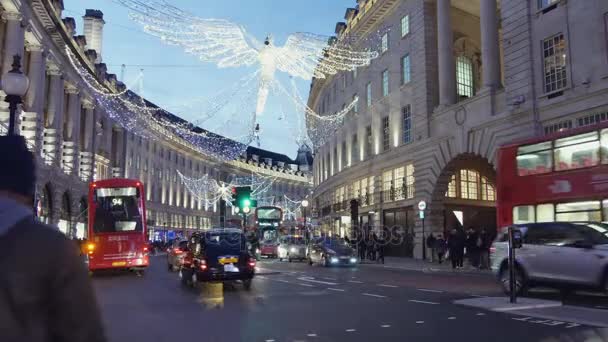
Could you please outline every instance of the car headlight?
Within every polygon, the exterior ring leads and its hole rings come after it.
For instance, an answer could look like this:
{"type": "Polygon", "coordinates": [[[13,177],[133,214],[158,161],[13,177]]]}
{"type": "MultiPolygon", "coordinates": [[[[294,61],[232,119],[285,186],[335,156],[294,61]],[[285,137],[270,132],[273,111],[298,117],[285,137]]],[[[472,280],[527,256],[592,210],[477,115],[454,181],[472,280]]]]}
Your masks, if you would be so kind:
{"type": "Polygon", "coordinates": [[[290,252],[295,253],[297,252],[297,249],[295,247],[291,247],[290,252]]]}
{"type": "Polygon", "coordinates": [[[357,258],[355,257],[351,257],[350,260],[351,263],[357,263],[357,258]]]}
{"type": "Polygon", "coordinates": [[[340,260],[336,257],[331,257],[330,262],[333,263],[338,263],[339,261],[340,260]]]}

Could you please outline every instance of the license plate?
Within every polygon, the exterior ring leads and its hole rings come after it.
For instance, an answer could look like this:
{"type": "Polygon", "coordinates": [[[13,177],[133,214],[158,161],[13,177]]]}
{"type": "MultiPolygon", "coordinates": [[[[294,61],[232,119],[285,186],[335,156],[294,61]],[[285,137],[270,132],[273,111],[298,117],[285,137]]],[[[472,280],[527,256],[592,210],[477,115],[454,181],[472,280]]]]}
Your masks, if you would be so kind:
{"type": "Polygon", "coordinates": [[[229,264],[233,264],[238,262],[238,258],[234,257],[223,257],[219,259],[219,263],[223,265],[229,264]]]}
{"type": "Polygon", "coordinates": [[[239,272],[239,268],[231,264],[226,264],[228,265],[224,265],[224,271],[232,273],[239,272]]]}
{"type": "Polygon", "coordinates": [[[113,261],[112,266],[126,266],[127,263],[125,261],[121,261],[119,262],[114,262],[113,261]]]}

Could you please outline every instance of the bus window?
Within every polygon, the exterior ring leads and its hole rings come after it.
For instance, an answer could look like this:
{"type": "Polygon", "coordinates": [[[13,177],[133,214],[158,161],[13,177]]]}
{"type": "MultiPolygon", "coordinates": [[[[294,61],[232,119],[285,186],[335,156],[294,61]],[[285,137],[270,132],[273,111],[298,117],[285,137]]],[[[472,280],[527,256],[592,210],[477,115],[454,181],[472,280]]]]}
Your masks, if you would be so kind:
{"type": "Polygon", "coordinates": [[[600,201],[584,201],[582,202],[574,202],[557,204],[556,209],[556,221],[590,221],[601,222],[601,208],[600,201]]]}
{"type": "Polygon", "coordinates": [[[553,204],[540,204],[536,206],[536,222],[554,222],[555,220],[555,209],[553,204]]]}
{"type": "Polygon", "coordinates": [[[604,164],[608,164],[608,129],[603,129],[600,134],[601,145],[601,149],[602,163],[604,164]]]}
{"type": "Polygon", "coordinates": [[[551,142],[545,142],[537,144],[518,147],[517,160],[518,175],[522,176],[534,174],[547,173],[552,171],[552,163],[551,142]]]}
{"type": "Polygon", "coordinates": [[[517,224],[530,223],[534,223],[535,221],[535,210],[534,206],[530,205],[528,206],[518,206],[513,208],[513,223],[517,224]]]}
{"type": "Polygon", "coordinates": [[[554,154],[556,170],[566,170],[593,166],[599,164],[599,142],[597,132],[590,132],[556,140],[554,154]]]}
{"type": "Polygon", "coordinates": [[[142,231],[143,227],[138,205],[137,188],[102,188],[96,190],[95,215],[93,228],[96,233],[115,232],[142,231]]]}

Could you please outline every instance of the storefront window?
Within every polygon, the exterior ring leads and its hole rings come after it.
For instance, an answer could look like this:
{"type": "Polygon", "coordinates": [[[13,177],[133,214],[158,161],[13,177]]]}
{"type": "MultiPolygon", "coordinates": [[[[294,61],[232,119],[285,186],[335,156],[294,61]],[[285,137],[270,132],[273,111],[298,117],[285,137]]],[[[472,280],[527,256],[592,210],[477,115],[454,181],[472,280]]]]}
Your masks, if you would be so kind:
{"type": "Polygon", "coordinates": [[[599,142],[597,132],[591,132],[561,139],[555,140],[555,148],[554,152],[556,169],[557,171],[593,166],[599,164],[599,142]]]}
{"type": "Polygon", "coordinates": [[[517,162],[518,174],[521,176],[551,172],[552,166],[551,142],[544,142],[542,143],[519,147],[517,155],[517,162]]]}

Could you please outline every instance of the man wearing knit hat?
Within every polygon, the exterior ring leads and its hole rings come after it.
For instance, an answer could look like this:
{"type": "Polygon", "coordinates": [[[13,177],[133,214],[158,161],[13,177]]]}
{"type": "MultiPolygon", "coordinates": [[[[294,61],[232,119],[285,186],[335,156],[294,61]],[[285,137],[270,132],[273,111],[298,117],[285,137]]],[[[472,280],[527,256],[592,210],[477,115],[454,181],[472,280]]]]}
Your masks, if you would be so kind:
{"type": "Polygon", "coordinates": [[[33,198],[35,183],[35,164],[33,156],[27,149],[24,138],[20,136],[0,136],[0,270],[0,342],[25,341],[104,342],[105,337],[94,293],[84,265],[77,255],[72,242],[55,228],[37,222],[33,215],[33,198]]]}

